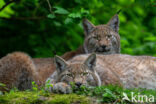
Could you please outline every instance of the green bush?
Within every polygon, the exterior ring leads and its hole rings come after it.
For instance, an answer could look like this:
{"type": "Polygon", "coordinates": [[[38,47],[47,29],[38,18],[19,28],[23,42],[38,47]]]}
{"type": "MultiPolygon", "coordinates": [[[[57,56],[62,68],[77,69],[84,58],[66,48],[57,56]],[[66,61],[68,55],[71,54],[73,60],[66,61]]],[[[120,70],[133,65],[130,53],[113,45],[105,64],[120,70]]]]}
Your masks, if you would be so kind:
{"type": "MultiPolygon", "coordinates": [[[[83,42],[84,37],[83,30],[81,25],[81,21],[83,18],[87,18],[95,24],[97,25],[106,23],[117,11],[121,9],[121,13],[119,14],[120,22],[120,30],[119,32],[121,36],[121,52],[123,53],[135,55],[140,55],[144,54],[156,56],[156,44],[155,46],[156,38],[156,23],[155,25],[156,20],[155,13],[156,13],[155,2],[154,0],[112,0],[114,1],[108,0],[68,0],[68,2],[65,0],[50,0],[49,5],[47,0],[14,0],[16,1],[10,4],[0,11],[0,55],[1,57],[5,55],[10,52],[17,51],[23,51],[29,53],[33,57],[49,57],[54,55],[53,52],[55,51],[59,56],[68,51],[74,50],[80,46],[83,42]],[[51,9],[52,10],[48,9],[50,4],[51,9]]],[[[1,9],[5,4],[9,2],[9,0],[0,0],[1,4],[0,5],[1,9]]]]}

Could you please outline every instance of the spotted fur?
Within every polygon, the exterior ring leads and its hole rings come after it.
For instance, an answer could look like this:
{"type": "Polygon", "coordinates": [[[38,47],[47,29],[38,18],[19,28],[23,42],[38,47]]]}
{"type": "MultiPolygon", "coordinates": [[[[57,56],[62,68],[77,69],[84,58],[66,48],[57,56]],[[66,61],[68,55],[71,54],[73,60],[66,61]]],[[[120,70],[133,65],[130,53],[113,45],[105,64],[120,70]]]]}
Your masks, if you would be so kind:
{"type": "MultiPolygon", "coordinates": [[[[39,84],[40,82],[39,77],[35,71],[35,67],[36,68],[32,60],[27,54],[20,52],[13,52],[15,53],[9,54],[1,59],[0,62],[0,83],[2,83],[6,85],[6,88],[8,88],[8,90],[14,87],[18,88],[20,90],[31,89],[32,85],[32,81],[34,81],[38,83],[39,84]]],[[[1,86],[0,89],[0,90],[4,90],[1,86]]]]}
{"type": "MultiPolygon", "coordinates": [[[[134,56],[118,54],[106,55],[97,55],[93,54],[89,55],[79,55],[70,60],[66,62],[61,58],[57,56],[56,58],[56,62],[57,70],[54,74],[52,74],[50,78],[48,78],[54,86],[60,83],[62,83],[66,84],[66,86],[62,86],[62,89],[66,89],[67,84],[69,89],[70,86],[69,83],[72,82],[76,84],[78,83],[82,85],[91,86],[96,86],[112,84],[117,85],[123,86],[125,88],[139,88],[156,89],[156,59],[155,57],[145,56],[134,56]]],[[[55,87],[56,91],[57,87],[55,87]]]]}
{"type": "Polygon", "coordinates": [[[85,37],[83,45],[75,51],[68,52],[63,55],[62,58],[66,60],[68,60],[77,55],[87,53],[93,53],[108,54],[120,53],[120,35],[118,34],[119,28],[119,19],[117,14],[113,16],[107,24],[102,25],[98,25],[96,26],[92,24],[89,20],[85,19],[84,19],[82,23],[83,25],[85,37]]]}

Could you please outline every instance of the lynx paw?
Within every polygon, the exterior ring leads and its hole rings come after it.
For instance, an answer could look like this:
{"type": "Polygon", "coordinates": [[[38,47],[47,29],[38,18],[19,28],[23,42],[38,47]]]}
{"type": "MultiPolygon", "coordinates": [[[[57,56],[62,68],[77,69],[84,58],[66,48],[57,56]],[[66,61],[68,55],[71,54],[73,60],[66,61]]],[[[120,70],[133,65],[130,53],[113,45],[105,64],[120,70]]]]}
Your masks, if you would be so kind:
{"type": "Polygon", "coordinates": [[[72,92],[72,90],[70,86],[70,85],[67,84],[62,82],[61,82],[54,84],[52,88],[51,87],[51,92],[58,93],[60,93],[67,94],[72,92]]]}

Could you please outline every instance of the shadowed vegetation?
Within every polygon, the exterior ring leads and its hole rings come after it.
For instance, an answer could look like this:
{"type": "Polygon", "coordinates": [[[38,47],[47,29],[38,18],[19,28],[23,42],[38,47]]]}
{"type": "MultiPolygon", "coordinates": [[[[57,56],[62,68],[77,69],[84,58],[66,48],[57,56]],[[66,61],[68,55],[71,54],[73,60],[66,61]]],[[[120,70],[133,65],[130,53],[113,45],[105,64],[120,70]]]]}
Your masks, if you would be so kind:
{"type": "Polygon", "coordinates": [[[120,30],[119,32],[121,36],[121,53],[140,55],[145,54],[155,56],[156,54],[156,35],[155,37],[156,31],[156,10],[155,6],[156,4],[155,0],[112,0],[114,1],[106,0],[68,0],[68,2],[65,0],[12,0],[14,2],[10,2],[11,0],[0,0],[0,46],[0,55],[1,57],[11,52],[16,51],[23,51],[29,54],[33,57],[49,57],[54,55],[53,52],[54,50],[59,56],[68,51],[74,50],[80,46],[83,42],[84,36],[82,27],[81,22],[83,18],[87,18],[96,25],[100,24],[104,24],[116,13],[121,9],[119,16],[120,20],[120,30]]]}

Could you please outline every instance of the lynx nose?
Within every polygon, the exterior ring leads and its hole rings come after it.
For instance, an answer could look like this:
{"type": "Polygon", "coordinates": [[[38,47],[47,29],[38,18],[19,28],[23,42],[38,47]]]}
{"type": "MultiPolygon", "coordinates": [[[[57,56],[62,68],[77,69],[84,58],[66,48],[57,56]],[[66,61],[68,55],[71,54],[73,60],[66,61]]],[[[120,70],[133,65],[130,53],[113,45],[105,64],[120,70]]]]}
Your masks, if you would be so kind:
{"type": "Polygon", "coordinates": [[[106,51],[110,51],[110,48],[108,46],[104,45],[102,47],[103,51],[108,52],[106,51]]]}
{"type": "Polygon", "coordinates": [[[106,52],[110,51],[110,47],[106,45],[103,45],[96,49],[97,52],[106,52]]]}
{"type": "Polygon", "coordinates": [[[74,84],[78,87],[79,87],[83,84],[81,82],[77,82],[74,84]]]}
{"type": "Polygon", "coordinates": [[[105,50],[106,49],[106,45],[104,45],[101,47],[105,50]]]}

